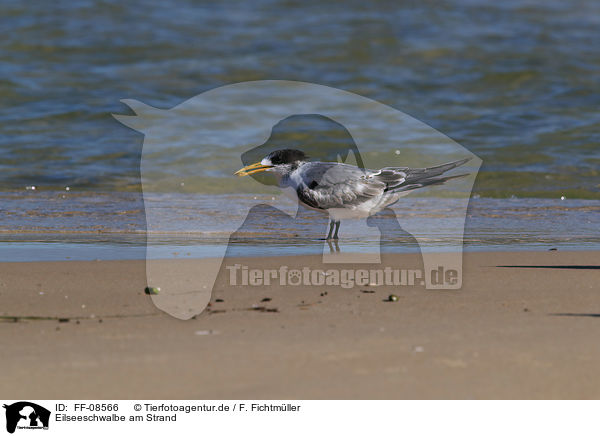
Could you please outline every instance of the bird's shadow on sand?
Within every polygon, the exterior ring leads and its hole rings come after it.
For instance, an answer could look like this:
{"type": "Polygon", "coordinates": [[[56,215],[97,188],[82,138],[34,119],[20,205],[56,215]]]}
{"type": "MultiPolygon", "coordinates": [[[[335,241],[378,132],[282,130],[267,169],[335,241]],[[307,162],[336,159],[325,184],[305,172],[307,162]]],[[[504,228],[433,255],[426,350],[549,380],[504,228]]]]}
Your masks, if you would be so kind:
{"type": "Polygon", "coordinates": [[[600,270],[600,266],[596,265],[498,265],[497,268],[520,268],[543,269],[562,269],[583,270],[600,270]]]}

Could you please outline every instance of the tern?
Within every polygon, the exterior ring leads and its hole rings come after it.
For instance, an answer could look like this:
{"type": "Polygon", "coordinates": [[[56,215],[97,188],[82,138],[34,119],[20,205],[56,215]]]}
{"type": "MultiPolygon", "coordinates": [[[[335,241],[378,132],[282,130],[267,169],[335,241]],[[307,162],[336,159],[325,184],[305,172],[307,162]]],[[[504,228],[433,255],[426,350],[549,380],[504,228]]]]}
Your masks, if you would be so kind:
{"type": "Polygon", "coordinates": [[[396,202],[410,191],[427,186],[442,184],[451,179],[466,176],[465,174],[442,176],[448,171],[466,163],[470,158],[455,161],[427,168],[387,167],[376,170],[364,169],[352,165],[334,162],[309,161],[304,152],[294,149],[280,149],[270,153],[259,162],[246,166],[233,174],[239,176],[245,176],[265,171],[274,173],[280,188],[292,188],[299,202],[307,208],[330,214],[330,225],[327,240],[337,239],[341,220],[352,218],[364,218],[373,215],[396,202]]]}

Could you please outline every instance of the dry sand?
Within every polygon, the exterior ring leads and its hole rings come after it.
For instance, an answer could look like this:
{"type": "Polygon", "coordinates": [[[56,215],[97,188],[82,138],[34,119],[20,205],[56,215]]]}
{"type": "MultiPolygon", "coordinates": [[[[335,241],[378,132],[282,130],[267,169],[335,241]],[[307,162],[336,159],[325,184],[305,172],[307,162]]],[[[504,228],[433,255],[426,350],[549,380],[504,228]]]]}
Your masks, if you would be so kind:
{"type": "MultiPolygon", "coordinates": [[[[348,290],[323,287],[225,287],[227,271],[222,270],[209,310],[188,321],[177,320],[158,310],[143,290],[146,284],[143,261],[0,263],[0,344],[0,397],[40,399],[132,399],[136,398],[197,399],[292,399],[475,398],[600,398],[600,252],[566,252],[467,253],[464,258],[464,287],[458,291],[427,291],[422,288],[357,287],[348,290]],[[398,302],[384,302],[391,292],[399,296],[398,302]]],[[[388,255],[383,261],[420,267],[419,255],[388,255]]],[[[282,263],[280,259],[244,259],[244,264],[265,267],[282,263]]],[[[321,258],[301,257],[287,260],[318,265],[321,258]]]]}

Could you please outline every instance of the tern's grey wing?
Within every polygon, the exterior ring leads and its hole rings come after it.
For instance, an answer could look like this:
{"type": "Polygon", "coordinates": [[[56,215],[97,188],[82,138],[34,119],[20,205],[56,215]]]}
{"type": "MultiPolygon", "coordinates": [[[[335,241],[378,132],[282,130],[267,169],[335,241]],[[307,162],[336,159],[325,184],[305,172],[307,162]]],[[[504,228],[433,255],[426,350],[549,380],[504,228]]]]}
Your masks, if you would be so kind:
{"type": "Polygon", "coordinates": [[[370,176],[373,172],[350,165],[328,162],[308,162],[298,169],[298,176],[301,180],[296,189],[299,199],[308,205],[318,209],[341,208],[351,208],[382,194],[387,184],[370,176]]]}
{"type": "Polygon", "coordinates": [[[451,176],[439,177],[448,171],[462,165],[471,159],[469,158],[468,158],[432,167],[424,168],[410,168],[406,167],[400,168],[385,168],[379,171],[394,172],[404,174],[404,179],[389,183],[386,190],[395,192],[406,191],[437,184],[441,184],[450,179],[466,176],[465,174],[451,176]]]}

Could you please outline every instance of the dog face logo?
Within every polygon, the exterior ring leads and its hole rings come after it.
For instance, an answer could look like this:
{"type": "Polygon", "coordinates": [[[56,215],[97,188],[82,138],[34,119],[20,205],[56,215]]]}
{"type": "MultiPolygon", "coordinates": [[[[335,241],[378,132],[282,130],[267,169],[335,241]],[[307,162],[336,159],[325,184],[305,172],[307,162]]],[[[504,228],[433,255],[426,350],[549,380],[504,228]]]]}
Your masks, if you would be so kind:
{"type": "Polygon", "coordinates": [[[6,410],[6,428],[9,433],[14,433],[16,429],[48,429],[51,412],[43,407],[31,402],[22,401],[7,405],[2,405],[6,410]]]}
{"type": "MultiPolygon", "coordinates": [[[[178,319],[190,319],[207,307],[224,259],[247,246],[244,234],[260,240],[268,227],[269,235],[284,235],[275,241],[299,237],[322,253],[322,264],[381,264],[381,244],[406,234],[414,238],[422,254],[423,268],[422,286],[428,289],[460,289],[462,285],[462,245],[465,220],[470,194],[481,160],[445,135],[400,111],[365,97],[330,87],[302,82],[268,81],[234,83],[202,93],[170,109],[158,109],[134,100],[123,100],[136,115],[114,115],[118,121],[144,134],[140,169],[148,237],[146,248],[146,278],[149,287],[161,287],[160,294],[150,296],[157,307],[178,319]],[[308,181],[307,189],[319,188],[331,194],[322,201],[313,201],[305,194],[303,204],[330,211],[331,223],[336,222],[336,234],[326,233],[327,217],[306,219],[292,182],[274,193],[277,162],[285,164],[293,156],[302,156],[324,164],[297,180],[308,181]],[[278,137],[278,129],[298,116],[321,116],[338,126],[341,133],[329,136],[326,141],[305,139],[310,126],[302,126],[291,135],[278,137]],[[182,246],[196,246],[200,257],[189,262],[164,262],[164,239],[188,235],[182,246]],[[428,185],[426,198],[397,204],[398,217],[391,209],[383,209],[412,189],[428,185]],[[346,217],[339,214],[333,200],[359,198],[355,208],[363,215],[346,217]],[[339,248],[336,239],[339,221],[354,218],[355,225],[344,224],[342,232],[345,240],[357,244],[339,248]],[[315,243],[326,235],[332,236],[336,246],[315,243]],[[442,271],[452,272],[452,280],[441,281],[442,271]],[[443,174],[460,164],[462,173],[443,174]],[[345,185],[345,176],[354,177],[352,186],[345,185]],[[182,194],[173,204],[170,193],[182,194]],[[253,204],[245,194],[255,195],[253,204]],[[416,207],[424,213],[412,213],[416,207]]],[[[262,242],[260,254],[272,247],[262,242]]]]}

